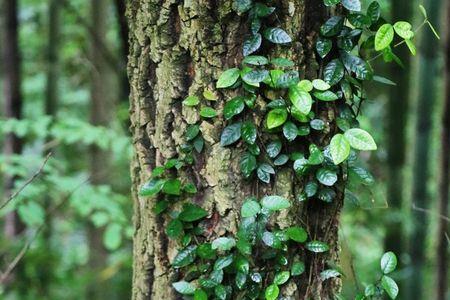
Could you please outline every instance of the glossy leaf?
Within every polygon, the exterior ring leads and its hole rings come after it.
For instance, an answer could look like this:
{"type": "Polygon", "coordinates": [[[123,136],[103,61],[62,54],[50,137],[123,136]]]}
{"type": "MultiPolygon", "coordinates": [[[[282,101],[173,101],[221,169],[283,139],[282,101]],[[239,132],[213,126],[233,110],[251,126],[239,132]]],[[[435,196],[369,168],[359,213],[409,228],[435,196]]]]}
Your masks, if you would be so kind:
{"type": "Polygon", "coordinates": [[[305,244],[306,249],[307,249],[312,252],[319,253],[325,252],[329,250],[329,248],[328,244],[325,243],[320,241],[312,241],[305,244]]]}
{"type": "Polygon", "coordinates": [[[325,58],[328,55],[332,48],[332,42],[330,39],[319,37],[316,42],[316,50],[319,55],[321,58],[325,58]]]}
{"type": "Polygon", "coordinates": [[[289,43],[293,40],[291,38],[283,29],[279,28],[269,28],[265,30],[263,34],[266,39],[273,43],[280,44],[284,44],[289,43]]]}
{"type": "Polygon", "coordinates": [[[240,139],[241,135],[241,129],[242,123],[235,123],[224,128],[221,135],[221,146],[227,146],[232,144],[236,142],[240,139]]]}
{"type": "Polygon", "coordinates": [[[361,129],[357,128],[353,128],[348,130],[347,130],[344,135],[350,144],[352,148],[356,149],[357,150],[367,151],[376,150],[377,148],[376,144],[371,135],[367,132],[361,129]]]}
{"type": "Polygon", "coordinates": [[[248,152],[245,152],[241,157],[239,165],[240,165],[240,169],[242,173],[245,178],[248,178],[257,167],[257,164],[256,157],[252,154],[248,152]]]}
{"type": "Polygon", "coordinates": [[[261,203],[263,207],[273,211],[281,210],[290,207],[290,202],[286,199],[280,196],[265,196],[261,201],[261,203]]]}
{"type": "Polygon", "coordinates": [[[226,120],[228,120],[235,116],[239,114],[244,110],[245,106],[244,99],[241,97],[235,97],[226,103],[224,107],[223,114],[226,120]]]}
{"type": "Polygon", "coordinates": [[[225,71],[221,74],[216,84],[217,89],[218,88],[226,88],[231,86],[235,84],[238,79],[240,75],[240,70],[237,68],[233,68],[225,71]]]}
{"type": "Polygon", "coordinates": [[[286,232],[289,238],[294,241],[301,243],[305,242],[307,238],[307,234],[305,230],[303,228],[296,226],[295,226],[287,229],[286,232]]]}
{"type": "Polygon", "coordinates": [[[257,129],[255,125],[251,122],[249,121],[245,121],[247,122],[244,122],[241,128],[241,135],[243,140],[249,144],[253,144],[256,142],[257,134],[257,129]]]}
{"type": "Polygon", "coordinates": [[[414,37],[414,33],[412,30],[412,26],[409,22],[403,21],[399,21],[395,23],[393,27],[395,32],[402,38],[405,39],[411,39],[414,37]]]}
{"type": "Polygon", "coordinates": [[[336,35],[341,32],[344,22],[344,18],[340,16],[334,16],[329,19],[321,26],[320,31],[323,36],[327,37],[331,37],[336,35]]]}
{"type": "Polygon", "coordinates": [[[316,177],[318,181],[324,185],[328,186],[332,186],[336,183],[338,178],[336,172],[331,170],[327,168],[320,168],[316,173],[316,177]]]}
{"type": "Polygon", "coordinates": [[[217,116],[217,114],[216,110],[210,107],[203,107],[200,112],[200,115],[205,118],[212,118],[217,116]]]}
{"type": "Polygon", "coordinates": [[[390,24],[383,24],[378,30],[375,36],[375,49],[376,51],[380,51],[386,48],[390,45],[393,40],[394,36],[394,30],[392,25],[390,24]]]}
{"type": "Polygon", "coordinates": [[[180,282],[176,282],[172,283],[173,288],[178,292],[181,294],[186,295],[192,295],[194,294],[196,289],[191,283],[184,281],[178,281],[180,282]]]}
{"type": "Polygon", "coordinates": [[[274,300],[278,299],[279,293],[280,292],[278,287],[276,284],[272,284],[267,287],[265,291],[265,299],[268,300],[274,300]]]}
{"type": "Polygon", "coordinates": [[[286,122],[288,115],[286,109],[280,109],[282,108],[278,109],[274,109],[269,112],[267,118],[267,125],[268,129],[272,129],[278,127],[282,125],[286,122]]]}
{"type": "Polygon", "coordinates": [[[196,252],[197,246],[193,245],[191,245],[180,251],[178,253],[174,259],[172,266],[177,268],[184,267],[193,263],[196,257],[196,252]]]}
{"type": "Polygon", "coordinates": [[[345,161],[350,154],[350,144],[347,140],[344,135],[340,134],[336,134],[332,139],[330,143],[330,150],[333,161],[336,166],[344,161],[345,161]]]}
{"type": "Polygon", "coordinates": [[[260,204],[254,200],[251,200],[251,199],[244,202],[241,208],[241,217],[252,217],[256,215],[260,212],[261,208],[260,204]]]}
{"type": "Polygon", "coordinates": [[[243,45],[243,55],[246,56],[247,56],[257,51],[260,47],[262,42],[262,38],[261,34],[257,33],[245,41],[243,45]]]}
{"type": "Polygon", "coordinates": [[[226,251],[231,249],[235,247],[236,243],[234,238],[221,237],[216,239],[211,243],[212,249],[216,249],[222,251],[226,251]]]}
{"type": "Polygon", "coordinates": [[[312,100],[311,95],[307,92],[298,88],[299,87],[295,86],[289,89],[289,98],[292,103],[297,109],[297,110],[303,114],[307,115],[311,110],[312,104],[312,100]]]}
{"type": "Polygon", "coordinates": [[[288,271],[283,271],[278,273],[277,273],[274,278],[274,284],[279,285],[281,285],[285,283],[289,280],[290,276],[290,272],[288,271]]]}
{"type": "Polygon", "coordinates": [[[384,274],[388,274],[394,271],[397,265],[397,259],[396,255],[392,252],[385,252],[381,259],[380,265],[381,263],[381,269],[384,274]]]}
{"type": "Polygon", "coordinates": [[[360,11],[361,9],[361,4],[360,0],[341,0],[342,5],[347,9],[351,11],[360,11]]]}
{"type": "Polygon", "coordinates": [[[381,285],[391,299],[396,299],[396,298],[398,295],[399,289],[395,281],[391,278],[385,275],[381,278],[381,285]]]}
{"type": "Polygon", "coordinates": [[[298,127],[292,122],[289,121],[285,123],[283,127],[283,134],[288,141],[294,141],[298,135],[298,127]]]}
{"type": "Polygon", "coordinates": [[[328,84],[332,86],[338,83],[343,78],[344,74],[344,66],[340,60],[336,59],[335,59],[328,63],[324,70],[324,79],[328,84]]]}

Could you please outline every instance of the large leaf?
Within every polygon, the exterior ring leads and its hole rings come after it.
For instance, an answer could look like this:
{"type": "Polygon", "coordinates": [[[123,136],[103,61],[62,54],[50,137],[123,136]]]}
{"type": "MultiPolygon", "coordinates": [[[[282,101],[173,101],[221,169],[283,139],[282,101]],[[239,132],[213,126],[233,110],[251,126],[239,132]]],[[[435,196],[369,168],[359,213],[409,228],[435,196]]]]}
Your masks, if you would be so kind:
{"type": "Polygon", "coordinates": [[[297,110],[303,114],[307,115],[311,110],[312,104],[312,100],[311,95],[307,92],[301,89],[297,86],[294,86],[289,89],[289,98],[292,103],[297,109],[297,110]]]}
{"type": "Polygon", "coordinates": [[[342,0],[342,5],[346,8],[351,11],[360,11],[361,9],[361,4],[360,0],[342,0]]]}
{"type": "Polygon", "coordinates": [[[221,145],[223,146],[227,146],[232,144],[239,140],[241,136],[241,129],[242,123],[239,122],[228,126],[223,129],[221,136],[221,145]]]}
{"type": "Polygon", "coordinates": [[[346,139],[348,140],[352,148],[356,149],[357,150],[367,151],[376,150],[377,146],[374,140],[371,135],[367,132],[361,129],[357,128],[353,128],[346,131],[345,134],[346,139]]]}
{"type": "Polygon", "coordinates": [[[291,38],[283,29],[279,28],[267,28],[264,32],[263,34],[266,39],[272,42],[278,44],[282,44],[289,43],[293,40],[291,38]]]}
{"type": "Polygon", "coordinates": [[[247,56],[255,52],[260,48],[262,40],[262,38],[261,34],[257,33],[245,41],[243,45],[243,55],[246,56],[247,56]]]}
{"type": "Polygon", "coordinates": [[[331,37],[336,35],[341,32],[344,22],[344,18],[340,16],[334,16],[329,19],[321,26],[320,31],[323,36],[327,37],[331,37]]]}
{"type": "Polygon", "coordinates": [[[395,254],[393,252],[389,251],[390,252],[387,252],[382,256],[380,264],[381,264],[381,269],[384,274],[388,274],[394,271],[397,265],[397,258],[395,254]]]}
{"type": "Polygon", "coordinates": [[[344,66],[340,60],[339,59],[335,59],[328,63],[324,70],[324,79],[328,84],[332,86],[340,82],[344,75],[344,66]]]}
{"type": "Polygon", "coordinates": [[[391,42],[393,41],[394,35],[394,30],[392,25],[390,24],[383,24],[378,30],[375,36],[375,49],[376,51],[380,51],[390,46],[391,42]]]}
{"type": "Polygon", "coordinates": [[[395,281],[391,278],[385,275],[381,278],[381,285],[391,299],[396,299],[397,295],[398,295],[399,289],[395,281]]]}
{"type": "Polygon", "coordinates": [[[226,88],[231,86],[235,84],[238,79],[240,75],[240,70],[237,68],[233,68],[227,70],[221,74],[216,84],[217,89],[218,88],[226,88]]]}
{"type": "Polygon", "coordinates": [[[173,288],[178,292],[184,295],[193,295],[196,289],[191,283],[184,281],[178,281],[180,282],[176,282],[172,283],[173,288]]]}
{"type": "Polygon", "coordinates": [[[332,139],[330,143],[330,151],[334,164],[337,165],[345,161],[350,154],[350,145],[344,135],[340,134],[336,134],[332,139]]]}
{"type": "Polygon", "coordinates": [[[289,207],[290,207],[290,202],[286,199],[280,196],[279,196],[273,195],[275,196],[265,196],[261,201],[263,207],[274,211],[285,209],[289,207]]]}
{"type": "Polygon", "coordinates": [[[277,108],[279,109],[274,109],[269,112],[267,118],[267,126],[270,130],[271,129],[278,127],[282,125],[286,122],[288,115],[287,110],[282,108],[277,108]]]}

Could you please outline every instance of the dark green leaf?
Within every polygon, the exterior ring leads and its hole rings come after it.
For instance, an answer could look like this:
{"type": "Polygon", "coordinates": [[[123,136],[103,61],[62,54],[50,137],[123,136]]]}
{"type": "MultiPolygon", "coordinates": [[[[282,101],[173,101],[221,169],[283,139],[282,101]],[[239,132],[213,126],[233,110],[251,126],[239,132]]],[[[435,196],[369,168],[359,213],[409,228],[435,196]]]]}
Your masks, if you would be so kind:
{"type": "Polygon", "coordinates": [[[244,177],[247,178],[251,175],[254,170],[256,169],[257,165],[256,157],[252,154],[248,152],[247,152],[243,154],[240,160],[240,169],[244,177]]]}
{"type": "Polygon", "coordinates": [[[236,142],[240,139],[241,135],[241,129],[242,123],[239,122],[228,126],[223,129],[221,136],[221,146],[227,146],[232,144],[236,142]]]}
{"type": "Polygon", "coordinates": [[[247,121],[243,123],[241,130],[241,135],[243,140],[249,144],[254,144],[256,140],[257,136],[257,129],[255,125],[251,122],[249,121],[247,121]]]}
{"type": "Polygon", "coordinates": [[[297,276],[302,274],[305,270],[305,266],[303,262],[297,261],[293,263],[291,269],[291,275],[293,276],[297,276]]]}
{"type": "Polygon", "coordinates": [[[187,141],[190,141],[194,139],[199,134],[200,130],[200,129],[199,125],[195,124],[193,125],[189,125],[186,130],[185,136],[187,141]]]}
{"type": "Polygon", "coordinates": [[[275,158],[281,151],[282,145],[280,140],[275,140],[268,144],[266,149],[267,153],[270,158],[275,158]]]}
{"type": "Polygon", "coordinates": [[[345,66],[350,72],[354,72],[356,74],[356,78],[362,80],[371,80],[373,76],[373,72],[370,66],[367,62],[360,58],[356,56],[351,55],[345,52],[342,52],[341,55],[342,60],[345,66]]]}
{"type": "Polygon", "coordinates": [[[317,192],[318,188],[318,184],[314,181],[309,181],[305,186],[304,190],[306,194],[307,197],[310,198],[314,196],[317,192]]]}
{"type": "Polygon", "coordinates": [[[223,113],[226,120],[228,120],[235,116],[239,114],[243,111],[245,107],[244,100],[242,97],[235,97],[229,101],[225,104],[223,113]]]}
{"type": "Polygon", "coordinates": [[[246,56],[247,56],[255,52],[260,48],[262,40],[262,38],[261,34],[257,33],[245,41],[243,45],[243,55],[246,56]]]}
{"type": "Polygon", "coordinates": [[[381,5],[377,2],[379,1],[373,1],[369,6],[367,11],[367,15],[371,20],[372,23],[376,23],[379,20],[381,11],[380,6],[381,5]]]}
{"type": "Polygon", "coordinates": [[[305,242],[307,238],[307,234],[305,230],[303,228],[296,226],[295,226],[287,229],[286,232],[288,236],[290,239],[295,241],[301,243],[305,242]]]}
{"type": "Polygon", "coordinates": [[[279,28],[269,28],[265,30],[263,34],[266,39],[273,43],[280,44],[290,43],[292,40],[291,38],[283,29],[279,28]]]}
{"type": "Polygon", "coordinates": [[[178,253],[174,259],[172,266],[178,268],[184,267],[190,264],[195,260],[196,256],[196,252],[197,246],[193,245],[191,245],[180,251],[178,253]]]}
{"type": "Polygon", "coordinates": [[[226,300],[227,296],[227,292],[226,288],[222,285],[217,285],[214,290],[215,296],[216,294],[217,299],[222,300],[226,300]]]}
{"type": "Polygon", "coordinates": [[[327,168],[320,168],[316,173],[316,177],[318,181],[324,185],[329,186],[333,186],[336,182],[338,178],[336,172],[331,170],[327,168]]]}
{"type": "Polygon", "coordinates": [[[188,203],[183,206],[183,209],[179,215],[179,219],[182,221],[187,222],[191,222],[199,220],[207,216],[208,214],[205,210],[198,206],[193,204],[188,203]]]}
{"type": "Polygon", "coordinates": [[[178,179],[170,179],[165,182],[162,191],[166,194],[179,196],[181,193],[181,181],[178,179]]]}
{"type": "Polygon", "coordinates": [[[177,219],[173,219],[175,220],[171,220],[167,226],[166,231],[167,236],[170,238],[176,238],[180,237],[183,233],[183,225],[181,221],[177,219]]]}
{"type": "Polygon", "coordinates": [[[216,252],[212,247],[210,243],[203,243],[198,246],[197,251],[196,251],[198,256],[203,259],[214,259],[216,255],[216,252]]]}
{"type": "Polygon", "coordinates": [[[341,32],[344,22],[344,18],[340,16],[333,16],[325,22],[322,26],[320,30],[322,35],[326,37],[329,37],[334,36],[341,32]]]}
{"type": "Polygon", "coordinates": [[[348,15],[348,19],[351,24],[357,28],[363,28],[368,27],[371,25],[371,21],[370,17],[363,14],[355,13],[348,15]]]}
{"type": "Polygon", "coordinates": [[[269,62],[269,61],[266,57],[262,56],[250,55],[252,56],[247,56],[243,59],[243,63],[259,66],[268,64],[269,62]]]}
{"type": "Polygon", "coordinates": [[[344,75],[344,66],[340,60],[339,59],[335,59],[328,63],[324,70],[324,80],[329,84],[332,86],[340,82],[344,75]]]}
{"type": "Polygon", "coordinates": [[[331,203],[336,196],[336,193],[333,189],[329,188],[323,188],[319,191],[318,196],[319,200],[329,203],[331,203]]]}
{"type": "Polygon", "coordinates": [[[254,9],[257,16],[262,18],[265,17],[269,16],[271,14],[275,11],[275,7],[268,7],[267,5],[257,2],[256,4],[255,2],[255,7],[254,9]]]}
{"type": "Polygon", "coordinates": [[[279,77],[277,81],[276,86],[280,88],[287,88],[291,86],[296,85],[299,81],[299,75],[298,71],[288,71],[279,77]]]}
{"type": "Polygon", "coordinates": [[[323,120],[319,119],[314,119],[310,121],[310,124],[311,128],[316,129],[314,130],[319,130],[319,131],[324,129],[325,127],[325,122],[323,120]]]}
{"type": "Polygon", "coordinates": [[[316,50],[321,58],[325,58],[331,50],[332,48],[332,41],[329,39],[321,37],[319,37],[316,43],[316,50]]]}

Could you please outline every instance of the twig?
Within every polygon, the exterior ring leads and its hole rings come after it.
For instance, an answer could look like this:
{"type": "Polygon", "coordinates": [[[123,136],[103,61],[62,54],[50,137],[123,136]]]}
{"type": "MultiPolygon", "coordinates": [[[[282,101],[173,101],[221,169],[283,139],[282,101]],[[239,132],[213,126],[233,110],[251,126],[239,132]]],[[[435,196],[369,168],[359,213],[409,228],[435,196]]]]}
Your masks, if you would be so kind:
{"type": "Polygon", "coordinates": [[[6,206],[16,197],[32,182],[41,174],[44,168],[52,154],[53,153],[49,152],[43,162],[39,169],[35,172],[33,176],[28,179],[19,189],[15,192],[5,201],[0,205],[0,210],[4,208],[6,206]]]}
{"type": "Polygon", "coordinates": [[[448,222],[450,222],[450,218],[442,214],[432,212],[432,211],[427,209],[418,207],[413,202],[412,207],[413,210],[425,213],[439,217],[439,218],[448,222]]]}
{"type": "MultiPolygon", "coordinates": [[[[32,244],[35,240],[46,224],[44,221],[36,230],[34,233],[27,241],[20,251],[7,267],[6,270],[0,273],[0,284],[3,284],[11,273],[16,267],[23,258],[29,249],[32,244]]],[[[90,177],[88,177],[77,186],[58,204],[47,211],[46,210],[45,218],[51,215],[64,205],[78,189],[90,180],[90,177]]]]}

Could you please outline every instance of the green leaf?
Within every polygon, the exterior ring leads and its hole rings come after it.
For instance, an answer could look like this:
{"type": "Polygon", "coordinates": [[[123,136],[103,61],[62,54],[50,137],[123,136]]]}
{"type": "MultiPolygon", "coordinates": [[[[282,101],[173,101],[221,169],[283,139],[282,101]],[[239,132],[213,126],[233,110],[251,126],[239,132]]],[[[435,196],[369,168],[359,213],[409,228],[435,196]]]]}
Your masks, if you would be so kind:
{"type": "Polygon", "coordinates": [[[212,247],[210,243],[203,243],[198,246],[197,251],[196,251],[198,256],[203,259],[214,259],[216,255],[216,252],[212,247]]]}
{"type": "Polygon", "coordinates": [[[348,17],[347,17],[350,23],[357,28],[361,28],[362,29],[371,25],[371,20],[369,16],[363,14],[357,13],[352,13],[354,14],[349,14],[348,17]]]}
{"type": "Polygon", "coordinates": [[[182,222],[178,219],[175,219],[170,221],[166,228],[166,233],[168,237],[174,239],[180,237],[183,233],[183,226],[182,222]]]}
{"type": "Polygon", "coordinates": [[[159,201],[154,205],[153,209],[152,209],[155,214],[158,215],[160,214],[168,208],[169,204],[169,202],[164,200],[163,201],[159,201]]]}
{"type": "Polygon", "coordinates": [[[337,4],[340,3],[340,0],[324,0],[324,4],[327,6],[332,6],[337,4]]]}
{"type": "Polygon", "coordinates": [[[233,5],[233,9],[240,14],[244,13],[249,10],[252,6],[253,5],[252,0],[234,0],[233,5]]]}
{"type": "Polygon", "coordinates": [[[305,230],[303,228],[296,226],[295,226],[287,229],[286,232],[288,236],[290,239],[295,241],[301,243],[305,242],[307,238],[307,234],[305,230]]]}
{"type": "Polygon", "coordinates": [[[324,81],[320,79],[314,79],[312,82],[313,87],[318,90],[323,91],[325,91],[331,88],[331,86],[327,83],[324,81]]]}
{"type": "Polygon", "coordinates": [[[340,16],[334,16],[329,19],[321,26],[320,31],[323,36],[327,37],[331,37],[336,35],[341,32],[342,29],[344,24],[344,18],[340,16]]]}
{"type": "Polygon", "coordinates": [[[314,196],[317,192],[318,188],[318,184],[314,181],[310,181],[305,185],[304,192],[305,192],[307,197],[310,198],[314,196]]]}
{"type": "Polygon", "coordinates": [[[286,164],[289,159],[289,157],[287,155],[283,154],[281,155],[279,155],[274,161],[274,165],[276,166],[280,166],[286,164]]]}
{"type": "Polygon", "coordinates": [[[406,39],[411,39],[414,37],[414,33],[412,30],[412,26],[409,22],[403,21],[399,21],[395,23],[393,27],[395,31],[401,38],[406,39]]]}
{"type": "Polygon", "coordinates": [[[236,246],[236,242],[234,238],[221,237],[214,240],[211,245],[212,245],[212,249],[216,249],[220,251],[226,251],[231,249],[236,246]]]}
{"type": "Polygon", "coordinates": [[[241,135],[243,140],[249,144],[253,144],[256,142],[257,134],[257,129],[255,125],[251,122],[249,121],[247,121],[243,123],[241,130],[241,135]]]}
{"type": "Polygon", "coordinates": [[[251,37],[244,42],[243,47],[243,55],[246,56],[247,56],[255,52],[260,48],[262,40],[262,38],[261,34],[257,33],[251,37]]]}
{"type": "Polygon", "coordinates": [[[350,154],[350,145],[344,135],[340,134],[335,134],[330,143],[330,150],[331,156],[335,165],[337,165],[345,161],[350,154]]]}
{"type": "Polygon", "coordinates": [[[289,121],[285,123],[283,127],[283,133],[287,140],[291,142],[295,140],[295,139],[298,135],[298,127],[292,122],[289,121]]]}
{"type": "Polygon", "coordinates": [[[375,75],[374,77],[373,75],[373,80],[377,82],[382,83],[388,85],[396,86],[397,84],[391,80],[387,78],[380,76],[375,75]]]}
{"type": "Polygon", "coordinates": [[[196,289],[191,283],[184,281],[178,281],[180,282],[176,282],[172,283],[173,288],[178,292],[181,294],[186,295],[192,295],[194,294],[196,289]]]}
{"type": "Polygon", "coordinates": [[[161,191],[166,181],[165,179],[151,179],[151,180],[144,184],[141,188],[139,194],[141,196],[153,196],[155,195],[161,191]]]}
{"type": "Polygon", "coordinates": [[[208,300],[208,296],[205,291],[201,289],[197,289],[194,294],[194,300],[208,300]]]}
{"type": "Polygon", "coordinates": [[[221,136],[221,146],[227,146],[232,144],[238,141],[241,137],[241,129],[242,123],[239,122],[228,126],[223,129],[221,136]]]}
{"type": "Polygon", "coordinates": [[[351,55],[345,52],[341,52],[341,57],[343,62],[345,66],[350,72],[354,72],[356,74],[356,78],[362,80],[371,80],[373,76],[373,72],[369,64],[358,56],[351,55]]]}
{"type": "Polygon", "coordinates": [[[290,202],[286,199],[280,196],[265,196],[261,201],[261,203],[263,207],[273,211],[281,210],[290,207],[290,202]]]}
{"type": "Polygon", "coordinates": [[[310,144],[309,149],[310,155],[308,159],[308,164],[313,165],[318,165],[322,163],[324,159],[324,156],[321,150],[314,144],[310,144]]]}
{"type": "Polygon", "coordinates": [[[275,174],[275,172],[273,168],[269,165],[264,163],[265,164],[262,164],[258,167],[257,172],[258,178],[262,181],[266,183],[269,183],[270,181],[270,174],[275,174]]]}
{"type": "Polygon", "coordinates": [[[310,92],[314,89],[312,82],[310,80],[304,79],[299,82],[297,86],[299,89],[309,93],[310,92]]]}
{"type": "Polygon", "coordinates": [[[274,109],[269,112],[267,118],[267,125],[268,129],[272,129],[278,127],[282,125],[286,122],[288,115],[287,110],[285,109],[280,108],[278,109],[274,109]]]}
{"type": "Polygon", "coordinates": [[[294,62],[291,61],[291,60],[284,58],[279,57],[271,60],[271,64],[272,64],[279,67],[292,67],[294,66],[294,62]]]}
{"type": "Polygon", "coordinates": [[[214,101],[218,100],[218,96],[213,92],[211,90],[205,89],[202,94],[204,98],[210,101],[214,101]]]}
{"type": "Polygon", "coordinates": [[[201,219],[207,216],[209,214],[204,209],[196,205],[188,203],[187,203],[183,206],[183,210],[182,210],[178,217],[181,221],[188,222],[193,222],[201,219]]]}
{"type": "Polygon", "coordinates": [[[314,93],[314,97],[322,101],[334,101],[339,99],[339,98],[334,92],[330,91],[317,91],[315,92],[314,93]]]}
{"type": "Polygon", "coordinates": [[[389,251],[389,252],[384,253],[384,255],[382,256],[380,264],[381,264],[381,269],[384,274],[388,274],[394,271],[397,265],[397,258],[395,254],[393,252],[389,251]]]}
{"type": "Polygon", "coordinates": [[[307,249],[312,252],[317,253],[321,253],[325,252],[329,250],[329,245],[323,242],[319,241],[314,240],[316,241],[312,241],[305,244],[306,249],[307,249]]]}
{"type": "Polygon", "coordinates": [[[330,39],[319,37],[316,42],[316,50],[319,55],[321,58],[325,58],[331,50],[332,48],[332,42],[330,39]]]}
{"type": "Polygon", "coordinates": [[[310,121],[310,124],[311,128],[316,129],[314,130],[319,130],[319,131],[324,129],[325,127],[325,122],[323,120],[319,119],[314,119],[310,121]]]}
{"type": "Polygon", "coordinates": [[[238,79],[240,75],[240,70],[237,68],[233,68],[225,71],[221,74],[216,84],[217,89],[218,88],[226,88],[231,86],[235,84],[238,79]]]}
{"type": "Polygon", "coordinates": [[[299,75],[298,71],[288,71],[279,77],[276,83],[276,86],[280,88],[287,88],[291,86],[296,85],[299,81],[299,75]]]}
{"type": "Polygon", "coordinates": [[[275,7],[268,7],[267,5],[257,2],[256,4],[255,2],[255,6],[254,10],[257,16],[262,18],[265,17],[269,16],[271,14],[275,11],[275,7]]]}
{"type": "Polygon", "coordinates": [[[253,84],[257,84],[264,81],[269,75],[269,71],[265,70],[253,70],[249,72],[244,74],[242,77],[242,78],[246,83],[253,84]]]}
{"type": "Polygon", "coordinates": [[[283,29],[279,28],[267,28],[264,32],[263,34],[266,39],[273,43],[280,44],[290,43],[292,40],[291,38],[283,29]]]}
{"type": "Polygon", "coordinates": [[[251,217],[255,216],[260,212],[261,208],[260,204],[254,200],[249,199],[251,200],[246,200],[243,204],[241,208],[241,217],[247,218],[245,217],[251,217]]]}
{"type": "Polygon", "coordinates": [[[271,284],[273,285],[269,285],[265,290],[265,299],[268,300],[276,300],[278,297],[280,292],[278,286],[275,284],[271,284]]]}
{"type": "Polygon", "coordinates": [[[335,59],[328,63],[327,65],[324,69],[324,79],[328,84],[332,86],[340,82],[344,75],[344,66],[340,60],[339,59],[335,59]]]}
{"type": "Polygon", "coordinates": [[[391,278],[385,275],[381,278],[381,285],[391,299],[396,299],[397,295],[398,295],[399,289],[395,281],[391,278]]]}
{"type": "Polygon", "coordinates": [[[189,125],[186,130],[185,136],[187,141],[190,141],[196,138],[200,132],[200,128],[199,125],[195,124],[193,125],[189,125]]]}
{"type": "Polygon", "coordinates": [[[234,257],[232,254],[224,257],[221,257],[217,259],[214,265],[214,270],[221,270],[229,266],[233,263],[234,257]]]}
{"type": "Polygon", "coordinates": [[[277,273],[274,278],[274,284],[279,285],[281,285],[285,283],[289,280],[290,276],[290,272],[288,271],[283,271],[278,273],[277,273]]]}
{"type": "Polygon", "coordinates": [[[366,297],[373,296],[375,295],[377,289],[376,288],[374,284],[370,284],[366,286],[364,293],[366,297]]]}
{"type": "Polygon", "coordinates": [[[351,11],[361,11],[361,4],[360,0],[342,0],[341,2],[343,6],[347,9],[351,11]]]}
{"type": "Polygon", "coordinates": [[[373,1],[369,6],[367,12],[367,17],[368,15],[370,19],[373,24],[377,22],[379,20],[381,12],[380,5],[378,2],[379,1],[373,1]]]}
{"type": "Polygon", "coordinates": [[[338,271],[334,269],[326,269],[320,273],[321,280],[323,281],[327,280],[331,278],[335,278],[341,276],[341,273],[338,271]]]}
{"type": "Polygon", "coordinates": [[[218,300],[226,300],[227,296],[227,292],[226,288],[222,285],[217,285],[214,290],[214,292],[218,300]]]}
{"type": "Polygon", "coordinates": [[[353,128],[348,130],[344,134],[349,143],[350,143],[351,147],[357,150],[367,151],[376,150],[377,146],[371,135],[367,132],[361,129],[357,128],[353,128]]]}
{"type": "Polygon", "coordinates": [[[390,24],[383,24],[378,30],[375,36],[375,49],[376,51],[380,51],[386,48],[390,45],[393,40],[394,36],[394,30],[392,25],[390,24]]]}
{"type": "Polygon", "coordinates": [[[430,29],[438,40],[442,39],[440,37],[440,36],[432,24],[428,21],[426,22],[430,29]]]}
{"type": "Polygon", "coordinates": [[[413,56],[415,56],[417,54],[417,50],[414,44],[411,40],[407,39],[406,38],[405,42],[408,47],[408,48],[413,56]]]}
{"type": "Polygon", "coordinates": [[[225,104],[223,113],[226,120],[228,120],[235,116],[239,114],[244,110],[245,106],[244,99],[241,97],[235,97],[229,101],[225,104]]]}
{"type": "Polygon", "coordinates": [[[183,105],[188,106],[194,106],[198,105],[200,101],[198,97],[194,96],[189,96],[184,100],[183,101],[183,105]]]}
{"type": "Polygon", "coordinates": [[[172,266],[178,268],[184,267],[190,264],[195,261],[196,256],[196,252],[197,246],[193,245],[190,245],[184,249],[178,252],[178,253],[174,259],[172,266]]]}
{"type": "Polygon", "coordinates": [[[296,86],[294,86],[289,89],[289,98],[292,103],[297,109],[297,110],[303,114],[307,115],[311,110],[312,104],[312,100],[311,95],[307,92],[302,90],[296,86]]]}
{"type": "Polygon", "coordinates": [[[254,170],[256,169],[257,165],[256,157],[252,154],[248,152],[245,152],[242,156],[239,163],[240,167],[240,169],[244,177],[247,178],[251,175],[254,170]]]}
{"type": "Polygon", "coordinates": [[[210,107],[203,107],[200,112],[200,115],[205,118],[212,118],[217,116],[217,114],[216,110],[210,107]]]}
{"type": "Polygon", "coordinates": [[[332,186],[336,183],[338,178],[336,172],[331,170],[327,168],[320,168],[316,173],[316,177],[318,181],[324,185],[328,186],[332,186]]]}
{"type": "Polygon", "coordinates": [[[329,203],[331,203],[336,196],[336,192],[333,189],[329,188],[322,188],[319,192],[317,197],[318,197],[319,200],[329,203]]]}
{"type": "Polygon", "coordinates": [[[291,269],[291,276],[297,276],[303,274],[305,270],[305,266],[303,262],[297,261],[293,263],[291,269]]]}
{"type": "Polygon", "coordinates": [[[270,158],[275,158],[281,151],[282,145],[280,140],[275,140],[268,144],[266,148],[267,153],[270,158]]]}
{"type": "Polygon", "coordinates": [[[265,65],[269,63],[269,61],[266,57],[262,56],[250,55],[252,56],[247,56],[243,59],[243,63],[247,63],[245,64],[260,66],[265,65]]]}
{"type": "Polygon", "coordinates": [[[350,170],[351,172],[351,174],[355,174],[358,178],[360,180],[366,185],[372,185],[375,181],[375,180],[370,172],[364,168],[355,166],[351,166],[350,170]]]}
{"type": "Polygon", "coordinates": [[[428,19],[427,12],[424,6],[423,5],[419,5],[419,8],[421,12],[425,19],[428,19]]]}
{"type": "MultiPolygon", "coordinates": [[[[106,228],[105,232],[103,236],[103,241],[106,248],[111,251],[115,250],[119,248],[122,242],[122,225],[115,223],[110,223],[106,228]]],[[[23,212],[23,207],[30,208],[36,204],[34,202],[30,202],[27,206],[23,206],[23,205],[19,207],[21,217],[26,217],[23,219],[27,220],[27,224],[33,225],[41,223],[43,221],[37,222],[31,222],[32,219],[39,219],[35,216],[42,214],[40,213],[35,213],[39,210],[34,211],[32,218],[23,212]]],[[[40,206],[35,206],[38,207],[40,208],[40,206]]],[[[44,218],[42,215],[42,219],[44,218]]]]}
{"type": "Polygon", "coordinates": [[[179,196],[181,193],[181,181],[178,179],[170,179],[165,182],[162,190],[165,194],[179,196]]]}

